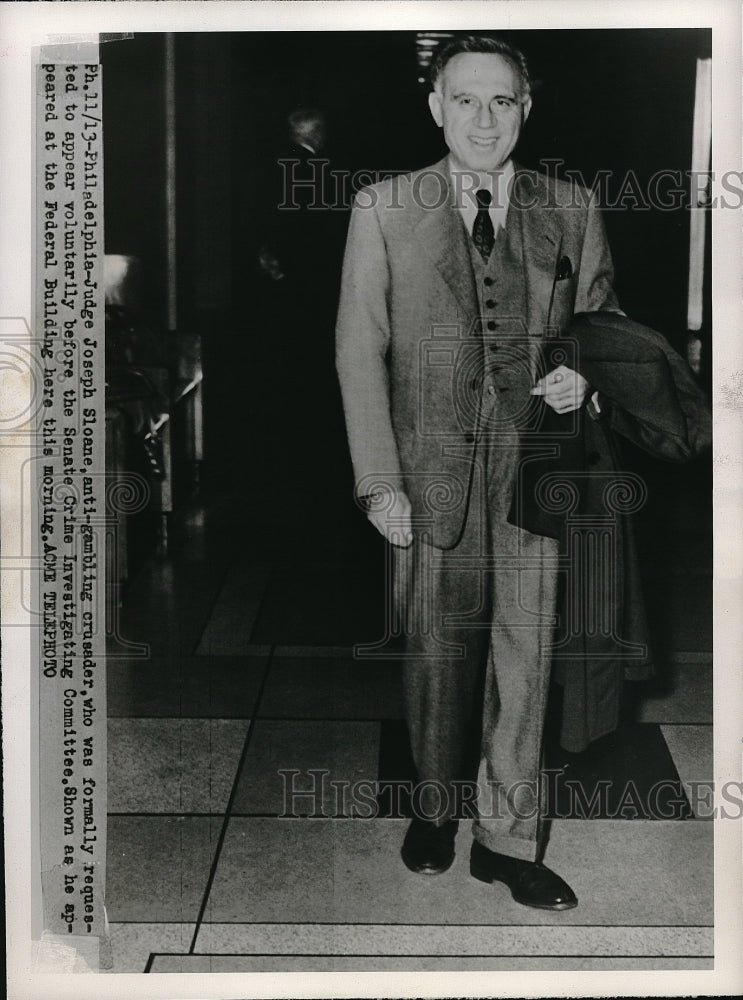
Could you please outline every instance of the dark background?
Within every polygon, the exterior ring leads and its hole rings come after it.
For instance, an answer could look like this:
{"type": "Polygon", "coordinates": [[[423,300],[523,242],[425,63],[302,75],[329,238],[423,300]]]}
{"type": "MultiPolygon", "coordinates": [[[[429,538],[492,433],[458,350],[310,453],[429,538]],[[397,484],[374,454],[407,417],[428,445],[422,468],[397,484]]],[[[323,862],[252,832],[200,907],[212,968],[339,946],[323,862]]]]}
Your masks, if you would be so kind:
{"type": "MultiPolygon", "coordinates": [[[[238,260],[255,235],[244,227],[262,200],[258,183],[268,163],[282,147],[286,114],[298,104],[321,107],[329,118],[330,150],[334,167],[356,170],[409,170],[432,163],[444,153],[440,131],[432,122],[426,104],[427,86],[417,82],[415,35],[410,32],[268,33],[176,35],[180,264],[179,313],[182,323],[194,323],[202,306],[193,284],[195,252],[187,247],[202,225],[219,233],[222,245],[218,263],[236,246],[238,260]],[[211,213],[198,210],[213,200],[218,189],[220,207],[211,213]],[[235,205],[247,213],[237,218],[235,205]]],[[[711,34],[705,29],[500,32],[527,52],[535,82],[534,106],[516,155],[524,165],[535,168],[541,161],[559,159],[590,181],[598,170],[612,170],[609,189],[615,197],[626,171],[633,170],[643,188],[658,169],[687,170],[690,164],[696,57],[710,54],[711,34]]],[[[164,36],[144,34],[102,45],[105,82],[106,167],[106,225],[108,252],[135,252],[147,259],[152,308],[162,311],[164,272],[164,36]]],[[[674,330],[685,326],[688,214],[683,211],[607,211],[606,223],[615,258],[617,291],[628,314],[674,330]]],[[[242,309],[245,273],[230,274],[235,306],[242,309]]]]}
{"type": "MultiPolygon", "coordinates": [[[[643,191],[650,177],[660,169],[685,170],[690,167],[696,57],[710,55],[711,33],[697,30],[637,30],[626,31],[538,31],[498,33],[526,53],[534,80],[534,105],[515,156],[526,166],[536,168],[542,160],[559,160],[591,181],[599,170],[611,170],[610,200],[615,200],[627,172],[633,170],[643,191]]],[[[440,130],[434,125],[425,102],[429,86],[418,84],[413,33],[366,32],[318,35],[234,36],[231,43],[233,97],[237,103],[233,120],[233,156],[255,169],[268,148],[279,146],[283,114],[297,102],[327,110],[334,160],[351,170],[412,170],[436,161],[445,152],[440,130]]],[[[605,220],[616,262],[616,289],[626,313],[670,332],[685,327],[688,250],[688,212],[609,211],[605,220]]]]}
{"type": "MultiPolygon", "coordinates": [[[[273,501],[288,490],[281,473],[293,450],[284,428],[272,424],[278,393],[285,418],[301,417],[291,385],[282,385],[287,328],[301,338],[305,317],[300,313],[287,325],[287,307],[256,266],[269,175],[277,155],[285,151],[285,115],[298,104],[322,108],[328,118],[329,152],[334,169],[403,171],[429,165],[445,153],[441,134],[428,115],[427,86],[419,83],[414,32],[176,34],[176,108],[178,328],[201,334],[205,376],[206,490],[236,483],[252,495],[258,524],[284,523],[290,513],[298,535],[343,524],[342,544],[368,544],[368,529],[350,501],[350,469],[342,435],[330,434],[319,459],[321,503],[315,508],[301,485],[287,507],[273,501]]],[[[708,30],[552,30],[497,33],[525,50],[534,78],[534,106],[515,157],[530,168],[545,160],[559,160],[590,182],[597,171],[610,170],[609,198],[615,198],[628,170],[633,170],[643,192],[655,171],[690,169],[696,59],[710,54],[711,34],[708,30]]],[[[106,252],[135,254],[145,262],[145,308],[154,325],[166,328],[164,35],[142,35],[103,44],[106,252]]],[[[626,314],[661,331],[683,352],[686,334],[689,218],[688,210],[628,209],[604,212],[615,263],[617,295],[626,314]]],[[[327,328],[316,352],[308,352],[304,377],[323,399],[332,394],[332,329],[327,328]]],[[[679,487],[679,477],[707,489],[709,463],[682,472],[629,458],[652,479],[679,487]]]]}

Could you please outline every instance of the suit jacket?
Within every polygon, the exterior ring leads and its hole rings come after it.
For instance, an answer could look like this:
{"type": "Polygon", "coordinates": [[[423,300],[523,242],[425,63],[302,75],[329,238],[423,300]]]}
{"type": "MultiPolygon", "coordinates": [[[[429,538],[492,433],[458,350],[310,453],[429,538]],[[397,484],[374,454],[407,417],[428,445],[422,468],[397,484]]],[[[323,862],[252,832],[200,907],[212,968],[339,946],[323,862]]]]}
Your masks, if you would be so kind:
{"type": "MultiPolygon", "coordinates": [[[[456,405],[457,364],[468,350],[486,350],[477,323],[479,307],[465,229],[456,203],[446,158],[429,168],[386,180],[360,191],[355,201],[346,246],[337,326],[336,357],[358,494],[368,494],[381,482],[407,492],[414,517],[428,523],[433,543],[443,549],[455,545],[465,522],[469,478],[478,429],[476,412],[456,405]],[[445,362],[434,366],[425,363],[431,349],[445,362]]],[[[575,185],[517,168],[509,208],[521,228],[526,308],[524,336],[536,342],[567,327],[575,312],[619,309],[612,288],[613,268],[600,213],[586,192],[575,185]]]]}

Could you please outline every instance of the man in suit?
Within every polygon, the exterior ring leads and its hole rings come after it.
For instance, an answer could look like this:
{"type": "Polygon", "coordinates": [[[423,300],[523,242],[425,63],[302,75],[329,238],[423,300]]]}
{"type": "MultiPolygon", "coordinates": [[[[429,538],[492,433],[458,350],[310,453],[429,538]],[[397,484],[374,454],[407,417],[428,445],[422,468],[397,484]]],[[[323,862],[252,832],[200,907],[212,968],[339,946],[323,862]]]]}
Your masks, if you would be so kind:
{"type": "Polygon", "coordinates": [[[480,880],[505,882],[519,903],[554,910],[572,908],[578,901],[566,881],[541,863],[544,844],[540,789],[541,747],[550,670],[557,573],[556,541],[517,528],[507,520],[521,462],[528,458],[528,437],[541,405],[567,415],[587,403],[588,384],[568,363],[546,363],[544,347],[551,333],[564,329],[575,312],[619,309],[612,290],[612,264],[599,212],[583,190],[518,168],[510,158],[531,108],[528,67],[521,52],[494,38],[459,38],[448,44],[433,60],[430,109],[449,149],[448,157],[431,167],[366,188],[357,195],[348,235],[337,326],[337,362],[359,503],[390,544],[395,564],[395,608],[405,640],[403,682],[406,714],[418,779],[412,820],[401,851],[404,863],[415,873],[438,874],[452,865],[458,816],[465,805],[475,810],[470,871],[480,880]]]}

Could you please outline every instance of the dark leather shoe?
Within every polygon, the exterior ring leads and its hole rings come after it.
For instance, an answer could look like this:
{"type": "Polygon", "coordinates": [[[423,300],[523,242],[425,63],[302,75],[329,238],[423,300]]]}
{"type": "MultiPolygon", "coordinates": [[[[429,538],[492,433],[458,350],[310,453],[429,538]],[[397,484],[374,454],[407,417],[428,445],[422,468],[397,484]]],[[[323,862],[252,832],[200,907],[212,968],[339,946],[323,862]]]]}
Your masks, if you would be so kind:
{"type": "Polygon", "coordinates": [[[445,872],[452,864],[455,856],[454,841],[458,827],[457,820],[448,820],[438,827],[434,823],[416,817],[412,821],[407,831],[401,851],[402,860],[410,871],[421,874],[434,875],[445,872]]]}
{"type": "Polygon", "coordinates": [[[519,859],[506,855],[490,851],[478,842],[473,841],[470,862],[470,872],[472,876],[484,882],[491,883],[496,880],[505,883],[511,891],[512,897],[521,904],[548,910],[562,910],[574,908],[579,901],[572,890],[562,878],[542,864],[519,859]]]}

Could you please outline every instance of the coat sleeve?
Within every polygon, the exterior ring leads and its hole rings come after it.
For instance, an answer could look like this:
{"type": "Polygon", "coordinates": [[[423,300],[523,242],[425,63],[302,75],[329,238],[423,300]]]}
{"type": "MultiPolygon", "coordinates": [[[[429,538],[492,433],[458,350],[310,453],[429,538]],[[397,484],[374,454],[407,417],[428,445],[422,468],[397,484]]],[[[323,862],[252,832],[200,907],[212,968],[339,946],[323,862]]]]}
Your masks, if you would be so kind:
{"type": "Polygon", "coordinates": [[[351,216],[344,260],[336,333],[336,365],[341,388],[349,444],[358,494],[369,493],[372,487],[385,483],[396,489],[402,489],[402,478],[397,447],[391,420],[389,376],[387,358],[390,339],[389,297],[390,279],[386,245],[375,207],[374,191],[361,191],[356,199],[351,216]]]}
{"type": "Polygon", "coordinates": [[[613,287],[614,272],[612,259],[599,206],[595,196],[591,196],[587,211],[587,222],[581,256],[581,263],[574,312],[585,312],[604,311],[621,312],[613,287]]]}

